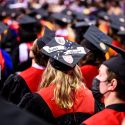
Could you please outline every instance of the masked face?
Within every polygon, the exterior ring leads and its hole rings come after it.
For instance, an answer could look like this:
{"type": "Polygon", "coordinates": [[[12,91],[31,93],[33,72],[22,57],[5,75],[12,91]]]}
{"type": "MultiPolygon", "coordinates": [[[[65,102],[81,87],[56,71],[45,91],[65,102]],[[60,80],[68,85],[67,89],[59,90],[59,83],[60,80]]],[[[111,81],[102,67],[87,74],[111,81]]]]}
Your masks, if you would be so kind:
{"type": "Polygon", "coordinates": [[[99,90],[101,94],[104,94],[108,92],[108,88],[110,85],[108,82],[107,77],[108,79],[108,68],[104,65],[102,64],[99,69],[99,73],[97,77],[96,77],[99,81],[99,90]]]}

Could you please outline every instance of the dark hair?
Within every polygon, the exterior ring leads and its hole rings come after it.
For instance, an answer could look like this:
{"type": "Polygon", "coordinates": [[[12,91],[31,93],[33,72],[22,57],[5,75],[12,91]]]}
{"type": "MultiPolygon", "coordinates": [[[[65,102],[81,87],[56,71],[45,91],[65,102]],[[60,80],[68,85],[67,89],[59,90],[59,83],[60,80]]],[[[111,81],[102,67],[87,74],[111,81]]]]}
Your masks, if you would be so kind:
{"type": "Polygon", "coordinates": [[[116,79],[118,84],[117,85],[115,91],[117,92],[116,96],[120,99],[125,101],[125,79],[121,79],[120,76],[113,72],[109,70],[108,71],[109,73],[107,81],[109,82],[113,79],[116,79]]]}
{"type": "Polygon", "coordinates": [[[45,55],[42,53],[41,52],[36,44],[34,44],[31,50],[32,50],[32,51],[34,55],[34,59],[37,64],[42,66],[46,67],[49,57],[45,55]]]}

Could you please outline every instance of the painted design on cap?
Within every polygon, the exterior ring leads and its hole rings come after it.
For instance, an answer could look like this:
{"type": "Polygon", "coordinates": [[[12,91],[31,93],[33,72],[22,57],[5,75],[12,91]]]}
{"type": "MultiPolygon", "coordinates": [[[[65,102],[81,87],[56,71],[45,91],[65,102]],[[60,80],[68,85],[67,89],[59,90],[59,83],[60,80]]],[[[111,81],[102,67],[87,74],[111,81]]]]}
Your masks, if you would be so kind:
{"type": "Polygon", "coordinates": [[[62,37],[55,37],[56,42],[61,45],[64,45],[65,43],[65,39],[62,37]]]}
{"type": "Polygon", "coordinates": [[[76,54],[86,54],[85,49],[82,47],[77,47],[76,49],[68,50],[65,52],[63,53],[66,55],[73,54],[71,55],[76,54]]]}
{"type": "Polygon", "coordinates": [[[70,55],[64,55],[62,56],[65,62],[72,64],[73,62],[74,61],[72,56],[70,55]]]}
{"type": "Polygon", "coordinates": [[[44,46],[43,49],[49,53],[51,53],[59,50],[63,50],[67,49],[63,46],[59,45],[57,46],[52,47],[46,46],[44,46]]]}

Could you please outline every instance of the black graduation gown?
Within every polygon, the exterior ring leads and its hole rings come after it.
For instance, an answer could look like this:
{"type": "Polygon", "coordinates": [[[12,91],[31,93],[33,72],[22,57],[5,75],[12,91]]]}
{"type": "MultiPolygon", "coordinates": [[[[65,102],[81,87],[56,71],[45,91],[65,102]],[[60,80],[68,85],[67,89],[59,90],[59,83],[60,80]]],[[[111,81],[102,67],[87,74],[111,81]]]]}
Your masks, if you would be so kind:
{"type": "Polygon", "coordinates": [[[106,107],[105,109],[91,117],[83,122],[81,125],[121,125],[122,122],[125,117],[125,104],[120,103],[118,104],[113,104],[106,107]]]}
{"type": "Polygon", "coordinates": [[[43,88],[38,92],[33,94],[29,94],[31,93],[25,95],[19,104],[20,107],[25,109],[29,111],[35,115],[41,118],[43,118],[47,121],[55,125],[77,125],[81,123],[81,122],[89,117],[93,114],[94,114],[94,99],[91,92],[86,88],[84,91],[83,89],[79,91],[77,100],[80,100],[77,102],[75,102],[75,104],[72,109],[68,110],[66,109],[62,109],[58,107],[58,106],[53,99],[53,93],[54,89],[52,84],[51,86],[44,88],[43,88]]]}
{"type": "Polygon", "coordinates": [[[14,103],[14,104],[18,104],[23,96],[27,93],[36,92],[38,87],[41,80],[42,72],[43,74],[44,69],[40,69],[33,67],[32,67],[28,68],[28,69],[24,71],[19,74],[14,74],[10,75],[6,81],[5,82],[1,91],[1,95],[7,100],[14,103]]]}
{"type": "Polygon", "coordinates": [[[46,123],[44,120],[36,118],[36,117],[28,113],[21,110],[13,104],[9,103],[8,102],[4,100],[0,97],[0,125],[49,125],[51,124],[46,123]]]}

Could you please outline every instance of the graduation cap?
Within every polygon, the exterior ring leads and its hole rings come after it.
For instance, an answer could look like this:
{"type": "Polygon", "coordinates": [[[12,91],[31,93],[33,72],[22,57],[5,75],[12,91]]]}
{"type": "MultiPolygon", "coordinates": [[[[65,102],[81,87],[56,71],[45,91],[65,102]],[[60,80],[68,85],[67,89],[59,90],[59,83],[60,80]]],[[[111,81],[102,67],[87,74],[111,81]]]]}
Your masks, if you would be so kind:
{"type": "Polygon", "coordinates": [[[1,6],[0,7],[0,20],[3,20],[6,16],[7,18],[7,9],[1,6]]]}
{"type": "Polygon", "coordinates": [[[74,16],[77,21],[84,21],[88,19],[89,17],[86,15],[85,14],[74,11],[73,12],[74,16]]]}
{"type": "Polygon", "coordinates": [[[74,15],[72,10],[68,9],[65,9],[60,12],[66,15],[73,16],[74,15]]]}
{"type": "Polygon", "coordinates": [[[101,11],[96,15],[100,18],[98,19],[102,19],[106,21],[109,21],[110,18],[108,14],[106,13],[108,12],[102,11],[101,11]]]}
{"type": "Polygon", "coordinates": [[[89,50],[79,45],[75,42],[72,42],[63,38],[64,37],[54,37],[48,44],[41,49],[42,53],[44,53],[44,54],[49,56],[50,58],[51,56],[50,64],[51,62],[52,66],[59,70],[63,71],[67,71],[72,69],[77,64],[79,60],[89,52],[89,50]]]}
{"type": "Polygon", "coordinates": [[[1,22],[0,23],[0,34],[5,33],[8,28],[8,26],[7,26],[1,22]]]}
{"type": "Polygon", "coordinates": [[[41,8],[39,9],[35,9],[31,11],[28,15],[32,17],[35,17],[37,19],[47,18],[49,14],[48,13],[47,11],[41,8]]]}
{"type": "Polygon", "coordinates": [[[108,47],[106,46],[105,45],[103,42],[106,42],[111,44],[112,42],[112,38],[108,36],[104,33],[99,30],[96,26],[92,25],[93,26],[90,26],[84,35],[84,38],[90,42],[97,48],[103,52],[106,53],[108,51],[108,47]]]}
{"type": "Polygon", "coordinates": [[[117,34],[120,35],[125,35],[125,26],[120,26],[119,30],[117,34]]]}
{"type": "Polygon", "coordinates": [[[55,36],[55,32],[51,30],[47,27],[45,25],[44,31],[44,35],[40,38],[37,40],[37,44],[39,48],[40,49],[53,39],[55,36]]]}
{"type": "Polygon", "coordinates": [[[112,15],[110,17],[110,26],[115,33],[118,33],[119,29],[120,31],[123,25],[125,28],[125,16],[121,15],[120,16],[112,15]]]}
{"type": "Polygon", "coordinates": [[[35,19],[27,15],[24,15],[20,17],[17,19],[17,22],[21,25],[33,24],[37,22],[35,19]]]}
{"type": "Polygon", "coordinates": [[[72,22],[72,20],[71,16],[66,15],[62,13],[54,13],[51,15],[52,19],[56,22],[55,23],[61,26],[68,24],[72,22]]]}
{"type": "Polygon", "coordinates": [[[88,21],[90,22],[82,21],[78,21],[80,22],[76,22],[73,27],[76,28],[86,28],[87,26],[87,28],[92,25],[95,25],[96,23],[96,21],[88,21]]]}
{"type": "Polygon", "coordinates": [[[1,22],[0,23],[0,42],[2,38],[2,34],[4,37],[4,34],[5,36],[8,30],[8,26],[7,26],[1,22]]]}
{"type": "Polygon", "coordinates": [[[113,57],[108,60],[104,61],[103,64],[107,66],[110,70],[117,74],[121,79],[125,79],[125,50],[122,49],[112,45],[108,43],[103,42],[105,43],[104,44],[116,51],[116,52],[119,54],[113,57]]]}
{"type": "Polygon", "coordinates": [[[22,12],[18,9],[9,9],[8,7],[7,11],[7,15],[8,15],[12,18],[16,19],[21,13],[22,12]]]}

